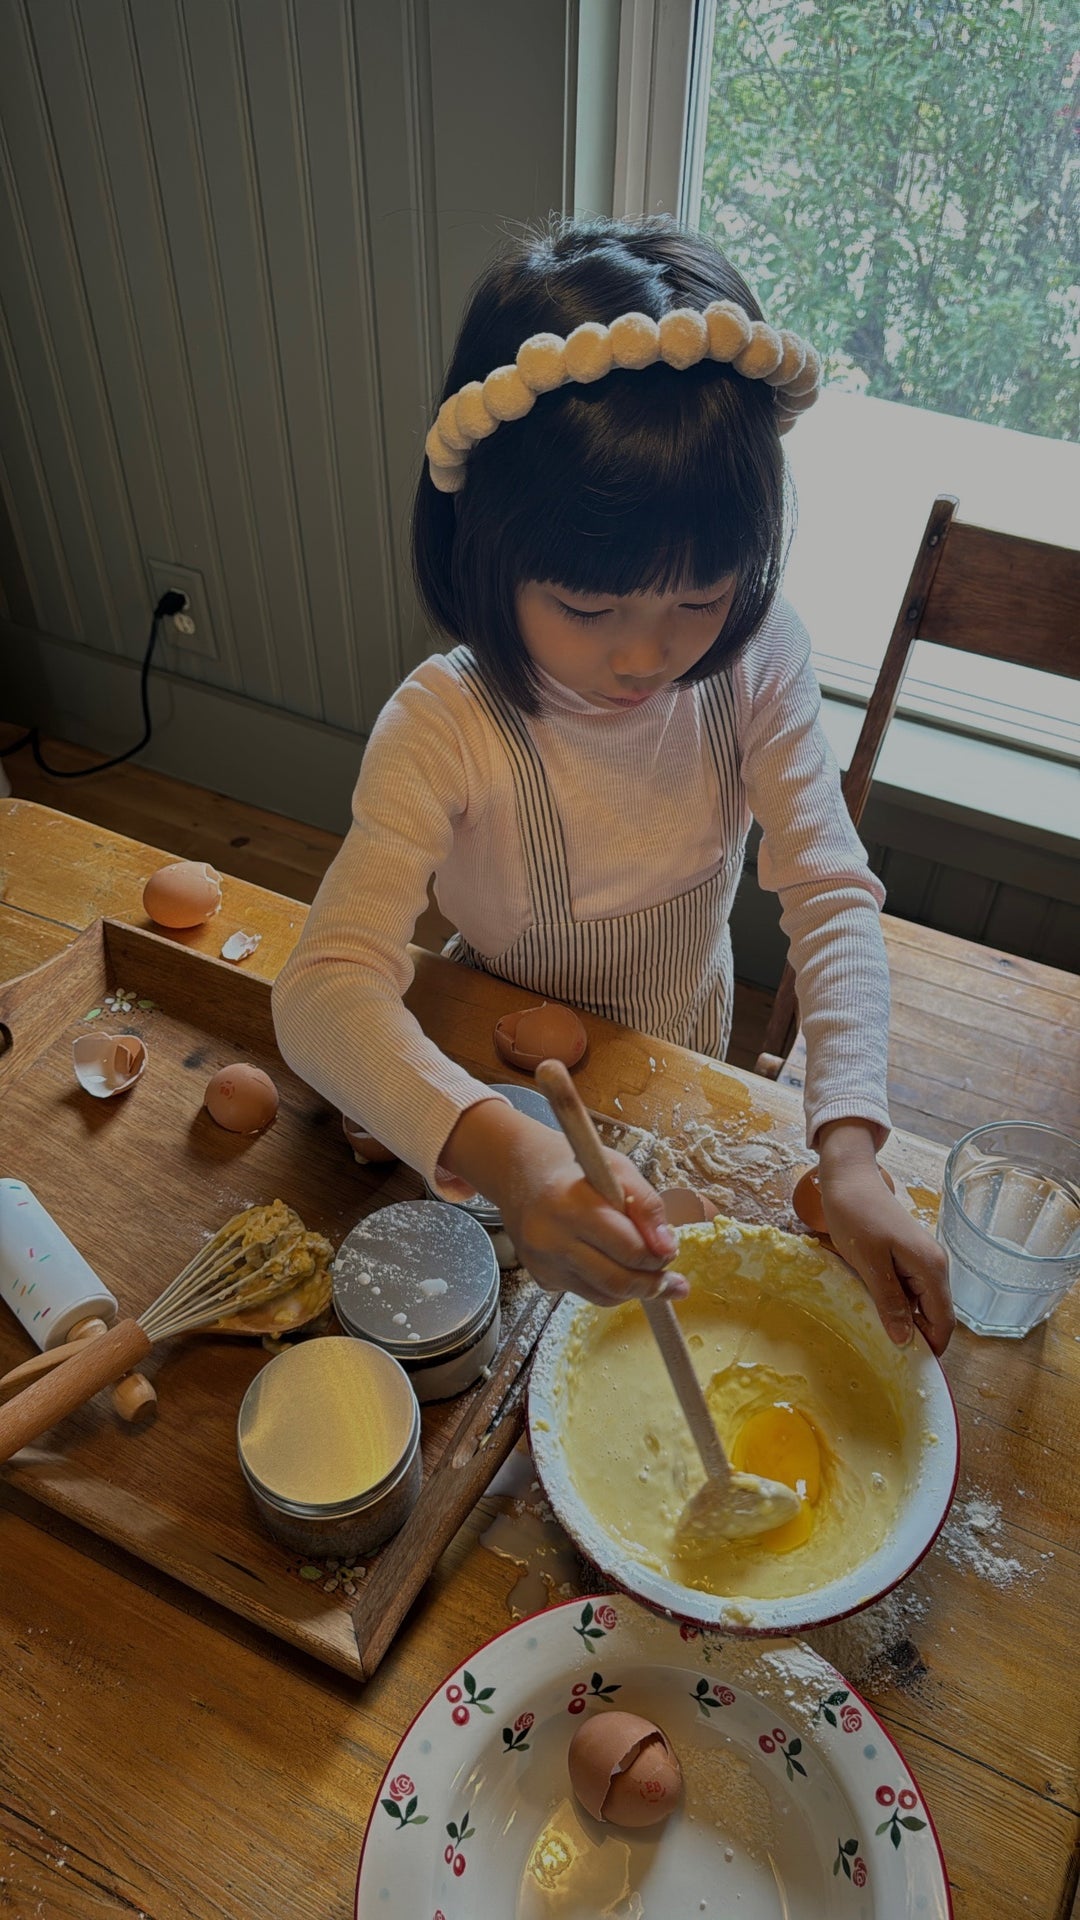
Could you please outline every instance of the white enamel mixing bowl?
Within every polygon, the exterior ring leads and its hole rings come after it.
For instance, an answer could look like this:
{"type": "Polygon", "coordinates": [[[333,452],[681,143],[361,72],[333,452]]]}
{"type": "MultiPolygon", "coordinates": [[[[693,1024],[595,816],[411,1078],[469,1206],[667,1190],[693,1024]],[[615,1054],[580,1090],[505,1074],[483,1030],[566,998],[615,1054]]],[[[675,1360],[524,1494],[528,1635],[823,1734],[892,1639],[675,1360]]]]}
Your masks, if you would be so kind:
{"type": "MultiPolygon", "coordinates": [[[[735,1634],[794,1634],[840,1619],[882,1597],[906,1577],[930,1548],[946,1517],[956,1485],[959,1457],[956,1410],[943,1370],[919,1333],[907,1349],[897,1349],[890,1341],[860,1280],[837,1257],[830,1256],[821,1278],[800,1301],[857,1347],[878,1376],[889,1381],[905,1437],[905,1482],[894,1524],[884,1542],[857,1567],[803,1595],[772,1599],[737,1595],[715,1596],[687,1587],[631,1559],[624,1542],[591,1511],[577,1489],[566,1445],[565,1388],[580,1332],[579,1319],[602,1312],[568,1295],[552,1315],[533,1360],[528,1397],[529,1436],[537,1471],[553,1510],[584,1556],[614,1585],[666,1616],[735,1634]]],[[[758,1284],[767,1272],[754,1237],[768,1230],[728,1226],[728,1235],[743,1236],[758,1284]]]]}

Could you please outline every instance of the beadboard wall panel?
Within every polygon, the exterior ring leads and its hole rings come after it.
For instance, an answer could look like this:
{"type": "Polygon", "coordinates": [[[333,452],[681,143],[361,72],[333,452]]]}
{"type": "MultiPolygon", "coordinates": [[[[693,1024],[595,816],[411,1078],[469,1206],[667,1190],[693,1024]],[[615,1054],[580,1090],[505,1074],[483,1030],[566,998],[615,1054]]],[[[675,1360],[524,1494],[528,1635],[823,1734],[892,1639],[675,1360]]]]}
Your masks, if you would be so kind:
{"type": "MultiPolygon", "coordinates": [[[[139,660],[164,568],[193,569],[204,619],[188,644],[171,635],[159,658],[173,676],[362,738],[400,677],[431,648],[412,599],[407,558],[408,511],[433,394],[467,288],[501,234],[567,201],[567,49],[577,27],[574,0],[226,0],[0,0],[0,117],[4,126],[0,196],[0,397],[3,612],[23,653],[47,639],[87,649],[76,737],[109,748],[128,731],[101,664],[139,660]]],[[[56,731],[73,704],[56,682],[66,655],[53,649],[10,681],[49,703],[15,715],[56,731]]],[[[288,766],[279,769],[279,808],[296,812],[288,766]]]]}

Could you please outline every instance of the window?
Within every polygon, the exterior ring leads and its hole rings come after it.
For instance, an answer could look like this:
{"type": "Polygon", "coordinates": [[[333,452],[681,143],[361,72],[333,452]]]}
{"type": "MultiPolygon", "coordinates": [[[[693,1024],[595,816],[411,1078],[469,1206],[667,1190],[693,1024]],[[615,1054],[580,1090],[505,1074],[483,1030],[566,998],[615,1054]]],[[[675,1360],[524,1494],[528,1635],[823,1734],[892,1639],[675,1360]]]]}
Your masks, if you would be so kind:
{"type": "Polygon", "coordinates": [[[700,221],[749,273],[768,310],[797,318],[825,354],[832,383],[844,389],[1054,438],[1076,438],[1080,417],[1080,28],[1074,0],[718,0],[700,221]]]}
{"type": "MultiPolygon", "coordinates": [[[[697,103],[699,206],[686,206],[743,270],[773,320],[813,337],[825,357],[827,391],[787,442],[800,495],[800,525],[789,574],[790,592],[814,632],[822,681],[843,696],[864,698],[879,662],[931,499],[939,490],[958,494],[961,517],[1066,545],[1080,539],[1080,36],[1074,0],[716,0],[711,60],[702,60],[697,103]]],[[[905,687],[904,709],[1066,758],[1080,758],[1080,683],[1047,679],[1014,667],[981,668],[973,693],[970,660],[921,646],[905,687]]]]}

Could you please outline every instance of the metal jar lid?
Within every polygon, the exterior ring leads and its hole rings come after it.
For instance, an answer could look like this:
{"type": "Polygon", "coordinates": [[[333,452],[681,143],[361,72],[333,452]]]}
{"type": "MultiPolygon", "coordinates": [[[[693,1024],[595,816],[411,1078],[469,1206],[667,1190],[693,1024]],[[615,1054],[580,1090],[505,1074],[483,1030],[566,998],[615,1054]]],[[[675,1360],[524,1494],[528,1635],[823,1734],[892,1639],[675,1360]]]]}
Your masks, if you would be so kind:
{"type": "Polygon", "coordinates": [[[434,1200],[393,1203],[368,1215],[342,1242],[332,1267],[334,1309],[347,1332],[379,1345],[408,1365],[450,1354],[469,1345],[489,1323],[499,1298],[499,1268],[489,1235],[466,1211],[434,1200]]]}
{"type": "Polygon", "coordinates": [[[408,1468],[419,1440],[420,1408],[408,1377],[397,1361],[376,1346],[334,1336],[306,1340],[274,1357],[250,1383],[238,1416],[238,1455],[245,1478],[274,1508],[301,1517],[333,1517],[375,1503],[408,1468]]]}
{"type": "MultiPolygon", "coordinates": [[[[562,1130],[549,1100],[535,1088],[514,1083],[500,1083],[491,1085],[490,1092],[504,1096],[516,1110],[557,1132],[562,1130]]],[[[452,1203],[477,1220],[490,1231],[502,1229],[503,1223],[499,1209],[481,1194],[477,1194],[473,1199],[452,1203]]],[[[430,1199],[437,1200],[441,1198],[425,1179],[425,1189],[430,1199]]]]}

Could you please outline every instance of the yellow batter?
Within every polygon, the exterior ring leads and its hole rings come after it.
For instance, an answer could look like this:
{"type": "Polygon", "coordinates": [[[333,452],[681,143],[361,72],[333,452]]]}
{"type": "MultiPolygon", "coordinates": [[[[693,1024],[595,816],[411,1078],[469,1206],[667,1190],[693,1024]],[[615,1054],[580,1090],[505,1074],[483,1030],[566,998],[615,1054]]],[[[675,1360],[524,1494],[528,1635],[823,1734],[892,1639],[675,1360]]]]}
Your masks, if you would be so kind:
{"type": "Polygon", "coordinates": [[[716,1594],[779,1598],[811,1592],[863,1563],[884,1540],[896,1512],[905,1481],[904,1435],[891,1387],[827,1313],[830,1260],[815,1244],[767,1229],[739,1229],[723,1222],[682,1230],[675,1267],[693,1280],[691,1296],[676,1308],[724,1444],[738,1467],[782,1480],[800,1494],[800,1513],[770,1534],[687,1553],[676,1544],[677,1518],[705,1476],[644,1314],[635,1303],[609,1312],[584,1309],[577,1318],[566,1378],[566,1455],[579,1493],[606,1530],[623,1541],[631,1557],[684,1585],[716,1594]]]}

